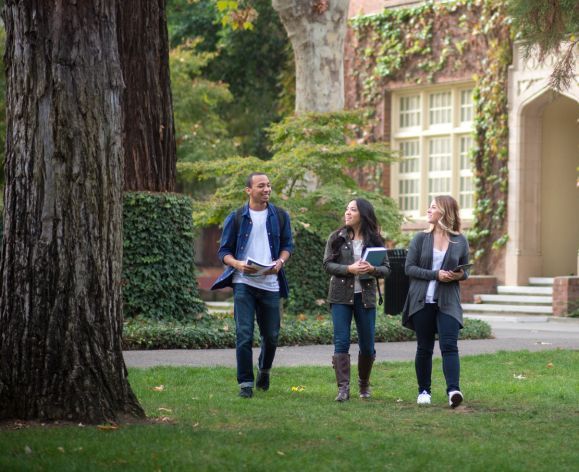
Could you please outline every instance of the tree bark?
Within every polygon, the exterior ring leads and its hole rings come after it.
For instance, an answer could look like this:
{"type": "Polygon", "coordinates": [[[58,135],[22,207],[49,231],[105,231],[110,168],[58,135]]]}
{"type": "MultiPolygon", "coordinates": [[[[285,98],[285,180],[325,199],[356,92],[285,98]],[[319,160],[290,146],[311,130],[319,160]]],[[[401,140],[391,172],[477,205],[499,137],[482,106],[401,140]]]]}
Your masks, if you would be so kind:
{"type": "Polygon", "coordinates": [[[273,7],[278,12],[290,39],[294,51],[296,68],[296,113],[341,111],[344,106],[344,91],[343,68],[344,44],[346,32],[349,0],[272,0],[273,7]]]}
{"type": "Polygon", "coordinates": [[[125,152],[125,175],[124,188],[128,191],[153,191],[157,192],[174,191],[176,178],[176,147],[170,81],[168,33],[165,9],[165,0],[124,0],[118,3],[118,30],[119,49],[125,87],[122,99],[122,106],[124,114],[123,127],[123,140],[125,152]]]}
{"type": "Polygon", "coordinates": [[[116,420],[125,415],[140,417],[145,415],[129,385],[121,348],[122,322],[121,286],[123,151],[121,136],[121,96],[123,85],[116,35],[117,1],[29,0],[7,0],[4,12],[7,35],[5,59],[7,75],[7,111],[6,182],[4,198],[4,234],[2,248],[0,299],[0,418],[83,421],[91,423],[116,420]]]}

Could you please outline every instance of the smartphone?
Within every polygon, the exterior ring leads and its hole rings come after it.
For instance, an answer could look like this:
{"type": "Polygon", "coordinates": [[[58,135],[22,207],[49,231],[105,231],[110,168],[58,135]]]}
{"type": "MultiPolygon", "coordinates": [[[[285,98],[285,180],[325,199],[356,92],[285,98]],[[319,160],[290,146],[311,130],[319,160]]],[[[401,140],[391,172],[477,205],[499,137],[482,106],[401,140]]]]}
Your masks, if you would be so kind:
{"type": "Polygon", "coordinates": [[[469,269],[474,265],[471,263],[467,264],[465,264],[459,265],[452,270],[454,272],[460,272],[460,270],[467,270],[469,269]]]}

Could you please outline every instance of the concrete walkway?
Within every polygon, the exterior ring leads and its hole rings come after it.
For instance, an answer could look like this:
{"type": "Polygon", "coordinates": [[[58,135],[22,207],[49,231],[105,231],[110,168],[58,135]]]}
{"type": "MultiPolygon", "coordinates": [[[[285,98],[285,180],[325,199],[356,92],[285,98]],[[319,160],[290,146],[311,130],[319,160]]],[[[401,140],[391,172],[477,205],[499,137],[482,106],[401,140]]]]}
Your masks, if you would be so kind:
{"type": "MultiPolygon", "coordinates": [[[[488,315],[476,317],[488,321],[492,328],[494,339],[459,341],[459,349],[462,356],[492,353],[503,350],[508,351],[522,350],[535,351],[560,348],[565,349],[579,349],[579,318],[558,320],[552,317],[534,316],[508,317],[488,315]]],[[[161,365],[198,367],[203,366],[222,366],[235,367],[235,349],[209,349],[207,350],[168,350],[146,351],[126,351],[124,355],[127,366],[143,368],[161,365]]],[[[330,365],[333,349],[332,345],[296,346],[278,348],[275,361],[275,366],[330,365]]],[[[401,361],[414,360],[416,342],[376,343],[377,361],[401,361]]],[[[258,358],[259,350],[254,348],[254,359],[258,358]]],[[[435,356],[440,356],[440,352],[435,347],[435,356]]],[[[351,352],[356,353],[357,347],[353,346],[351,352]]]]}

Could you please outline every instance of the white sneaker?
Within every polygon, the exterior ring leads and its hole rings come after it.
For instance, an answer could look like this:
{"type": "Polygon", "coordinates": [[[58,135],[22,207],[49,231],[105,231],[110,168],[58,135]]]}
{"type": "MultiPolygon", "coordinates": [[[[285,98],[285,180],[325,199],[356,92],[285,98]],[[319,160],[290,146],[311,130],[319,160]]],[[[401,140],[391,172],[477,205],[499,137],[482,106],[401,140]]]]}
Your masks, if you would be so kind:
{"type": "Polygon", "coordinates": [[[460,391],[456,390],[448,393],[449,403],[450,408],[455,408],[461,404],[464,398],[462,393],[460,391]]]}
{"type": "Polygon", "coordinates": [[[431,403],[431,395],[426,391],[424,391],[418,395],[417,400],[417,404],[420,405],[430,405],[431,403]]]}

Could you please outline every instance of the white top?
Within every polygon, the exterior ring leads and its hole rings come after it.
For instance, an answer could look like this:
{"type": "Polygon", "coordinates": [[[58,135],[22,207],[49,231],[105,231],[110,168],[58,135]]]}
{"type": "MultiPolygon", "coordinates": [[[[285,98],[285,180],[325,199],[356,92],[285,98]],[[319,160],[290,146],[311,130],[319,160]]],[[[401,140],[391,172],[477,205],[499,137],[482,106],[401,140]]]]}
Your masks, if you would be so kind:
{"type": "MultiPolygon", "coordinates": [[[[266,224],[268,212],[267,209],[262,211],[249,210],[252,223],[244,256],[245,260],[249,257],[265,265],[273,263],[268,237],[266,224]]],[[[277,274],[254,276],[248,275],[235,271],[233,279],[233,283],[243,283],[261,289],[275,292],[279,291],[279,284],[277,274]]]]}
{"type": "MultiPolygon", "coordinates": [[[[362,254],[363,240],[352,240],[353,245],[353,249],[354,261],[356,262],[361,259],[362,254]]],[[[354,284],[354,293],[362,293],[362,288],[360,284],[359,278],[356,274],[354,284]]]]}
{"type": "MultiPolygon", "coordinates": [[[[440,251],[434,248],[433,249],[433,255],[432,270],[440,270],[442,265],[443,260],[446,253],[446,251],[440,251]]],[[[429,283],[426,294],[425,301],[427,303],[434,303],[434,298],[435,294],[438,284],[438,280],[431,280],[429,283]]]]}

